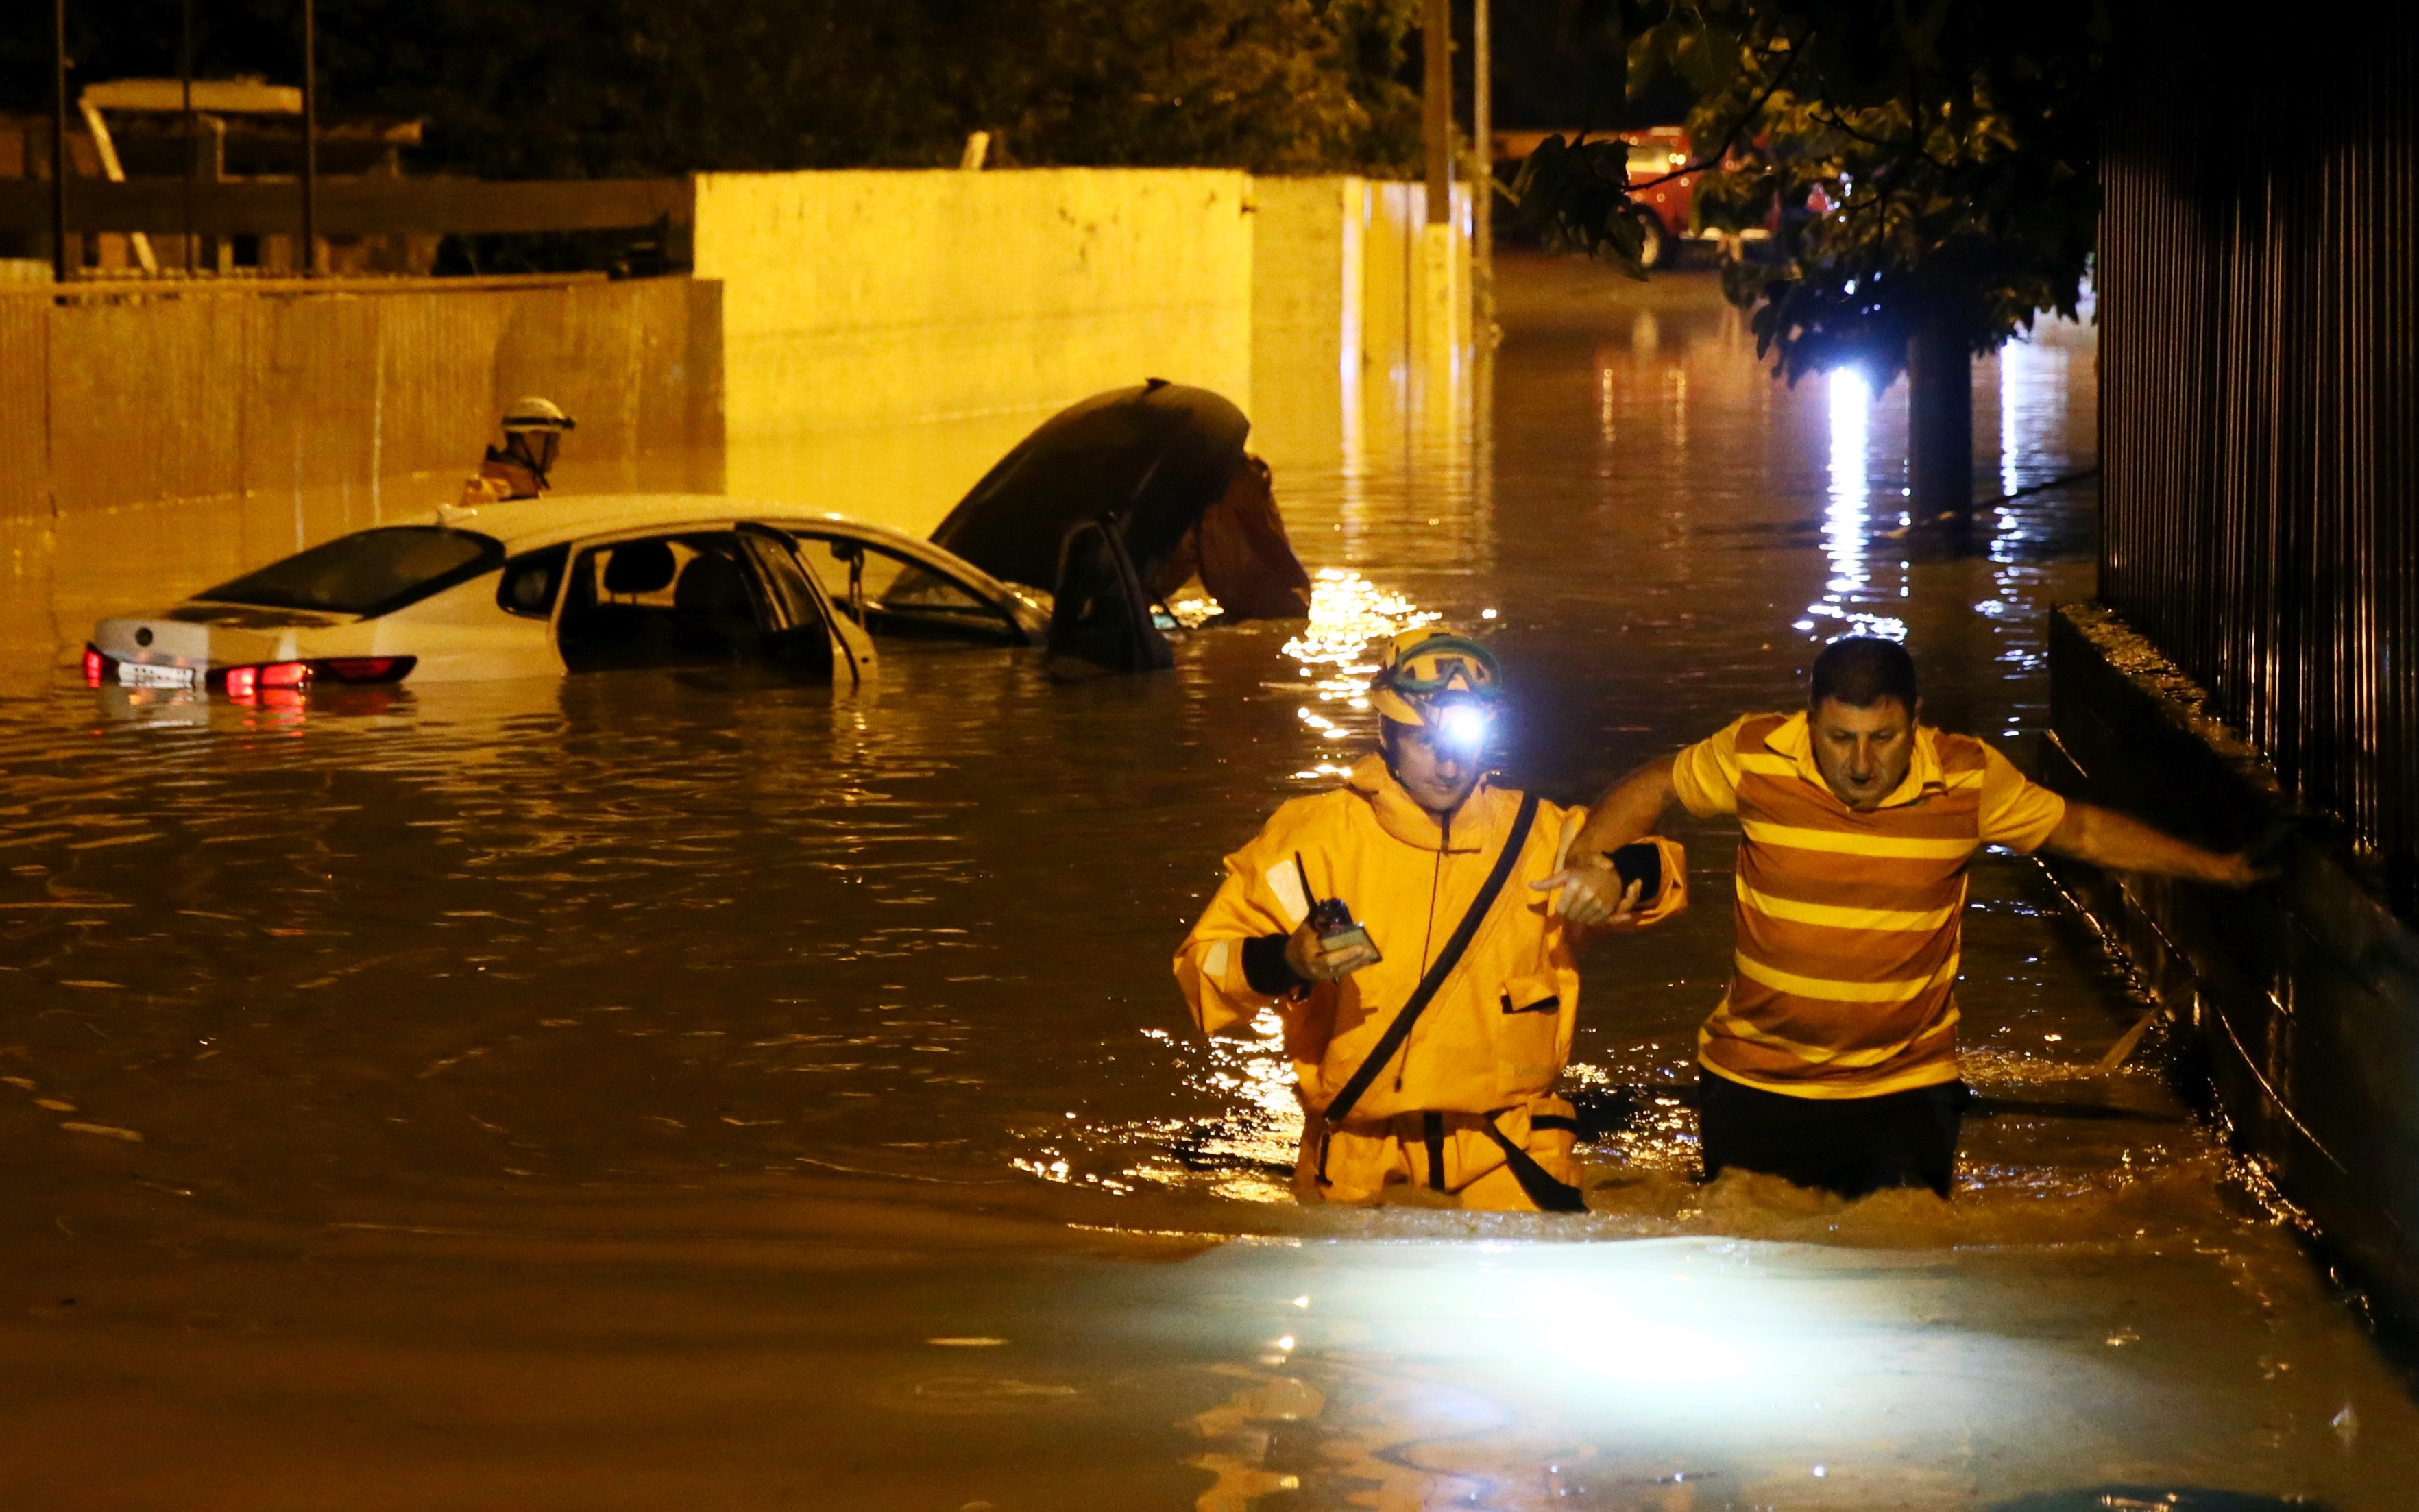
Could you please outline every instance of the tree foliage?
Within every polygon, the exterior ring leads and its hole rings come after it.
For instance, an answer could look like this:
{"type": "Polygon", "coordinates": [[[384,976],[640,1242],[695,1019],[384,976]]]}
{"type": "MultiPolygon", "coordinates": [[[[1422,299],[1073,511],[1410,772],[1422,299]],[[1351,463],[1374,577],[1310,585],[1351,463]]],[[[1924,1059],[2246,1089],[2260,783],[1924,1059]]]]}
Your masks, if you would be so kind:
{"type": "MultiPolygon", "coordinates": [[[[703,170],[955,164],[970,131],[994,133],[994,160],[1020,163],[1230,165],[1270,172],[1407,170],[1418,161],[1418,98],[1401,80],[1418,0],[721,0],[711,6],[647,0],[317,0],[323,116],[374,114],[426,118],[427,143],[414,167],[502,177],[639,176],[703,170]]],[[[166,0],[69,0],[73,87],[100,79],[176,73],[179,8],[166,0]]],[[[198,0],[200,74],[298,81],[300,0],[198,0]]],[[[0,31],[0,94],[9,109],[48,109],[49,39],[46,24],[0,31]]]]}
{"type": "MultiPolygon", "coordinates": [[[[1888,378],[1905,361],[1910,337],[1930,330],[1980,353],[1993,349],[2046,310],[2072,316],[2089,267],[2098,207],[2096,93],[2109,22],[2102,0],[1656,0],[1626,10],[1630,82],[1676,73],[1697,93],[1687,124],[1703,174],[1696,190],[1696,212],[1710,230],[1772,230],[1766,254],[1730,264],[1724,281],[1733,301],[1751,308],[1759,346],[1790,377],[1855,361],[1888,378]]],[[[1518,191],[1525,213],[1552,245],[1581,249],[1637,271],[1639,242],[1622,144],[1553,139],[1524,166],[1518,191]]]]}

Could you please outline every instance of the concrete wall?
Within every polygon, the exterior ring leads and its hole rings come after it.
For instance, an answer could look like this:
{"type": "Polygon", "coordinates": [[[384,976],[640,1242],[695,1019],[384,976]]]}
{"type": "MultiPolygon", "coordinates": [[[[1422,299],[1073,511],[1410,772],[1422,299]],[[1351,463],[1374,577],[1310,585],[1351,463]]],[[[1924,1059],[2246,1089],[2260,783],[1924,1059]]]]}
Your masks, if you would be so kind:
{"type": "Polygon", "coordinates": [[[912,526],[931,524],[1007,447],[1048,412],[1093,393],[1158,377],[1234,393],[1250,386],[1252,235],[1247,176],[1238,171],[1123,171],[1070,169],[978,173],[898,171],[703,176],[697,186],[696,271],[723,283],[732,491],[809,502],[912,526]]]}
{"type": "Polygon", "coordinates": [[[2239,1149],[2381,1304],[2407,1326],[2419,1323],[2419,936],[2381,903],[2374,859],[2358,856],[2334,827],[2293,812],[2261,754],[2212,717],[2209,696],[2109,609],[2068,605],[2051,620],[2052,730],[2043,744],[2043,779],[2052,787],[2221,849],[2257,845],[2280,873],[2274,883],[2242,892],[2110,873],[2067,860],[2055,868],[2171,1015],[2239,1149]]]}
{"type": "Polygon", "coordinates": [[[1255,179],[1252,363],[1247,410],[1255,421],[1254,445],[1282,471],[1293,467],[1350,468],[1372,419],[1390,420],[1407,411],[1441,416],[1448,406],[1422,401],[1455,397],[1471,342],[1469,195],[1466,187],[1456,186],[1455,221],[1443,227],[1426,226],[1424,185],[1347,177],[1255,179]]]}
{"type": "Polygon", "coordinates": [[[694,279],[385,280],[82,286],[61,301],[47,286],[0,293],[0,648],[72,656],[97,614],[173,597],[347,530],[420,514],[459,491],[503,404],[524,392],[548,393],[580,419],[556,476],[564,491],[693,488],[803,503],[926,532],[1021,437],[1059,407],[1154,376],[1224,392],[1256,419],[1254,444],[1286,480],[1308,472],[1357,473],[1364,433],[1398,439],[1407,424],[1449,442],[1468,430],[1468,195],[1450,226],[1425,226],[1421,186],[1348,177],[1262,179],[1221,170],[1025,170],[714,175],[698,180],[694,279]]]}
{"type": "Polygon", "coordinates": [[[1223,392],[1255,416],[1255,444],[1278,464],[1331,465],[1373,387],[1390,395],[1415,380],[1413,352],[1467,344],[1467,216],[1435,233],[1419,226],[1419,186],[1342,177],[1260,180],[1232,170],[1051,170],[712,174],[697,183],[696,270],[724,285],[731,492],[825,506],[920,532],[931,528],[998,456],[1050,412],[1092,393],[1158,376],[1223,392]]]}
{"type": "Polygon", "coordinates": [[[475,467],[503,406],[523,393],[551,395],[580,422],[555,476],[565,490],[716,489],[722,482],[718,288],[686,277],[624,282],[584,278],[504,282],[390,280],[263,291],[239,285],[0,294],[0,565],[9,604],[5,640],[76,648],[96,613],[177,596],[348,529],[426,517],[475,467]]]}

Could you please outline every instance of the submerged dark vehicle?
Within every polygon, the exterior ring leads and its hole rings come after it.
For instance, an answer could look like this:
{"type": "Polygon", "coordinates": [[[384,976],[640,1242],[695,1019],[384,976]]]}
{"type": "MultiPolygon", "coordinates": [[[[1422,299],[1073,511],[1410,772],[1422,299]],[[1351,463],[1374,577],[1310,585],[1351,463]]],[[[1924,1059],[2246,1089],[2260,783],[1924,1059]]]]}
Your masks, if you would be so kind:
{"type": "Polygon", "coordinates": [[[1309,611],[1310,579],[1292,550],[1273,499],[1269,468],[1243,449],[1251,423],[1234,404],[1210,391],[1153,379],[1088,398],[1051,418],[1001,459],[932,534],[932,542],[999,579],[1051,590],[1057,603],[1050,638],[1054,655],[1118,671],[1169,665],[1169,653],[1149,611],[1196,575],[1226,620],[1301,617],[1309,611]]]}

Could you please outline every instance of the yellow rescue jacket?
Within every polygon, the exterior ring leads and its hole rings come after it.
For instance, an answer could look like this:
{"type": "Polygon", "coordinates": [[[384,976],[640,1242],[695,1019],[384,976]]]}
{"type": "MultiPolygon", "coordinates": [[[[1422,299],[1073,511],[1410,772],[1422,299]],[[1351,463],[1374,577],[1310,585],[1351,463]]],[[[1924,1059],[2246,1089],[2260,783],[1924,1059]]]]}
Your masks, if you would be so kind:
{"type": "MultiPolygon", "coordinates": [[[[1518,792],[1481,784],[1443,831],[1372,755],[1358,763],[1344,788],[1283,804],[1256,839],[1226,858],[1226,879],[1176,955],[1174,971],[1198,1026],[1212,1036],[1244,1026],[1272,1006],[1282,1014],[1288,1051],[1306,1108],[1317,1115],[1367,1058],[1468,910],[1495,864],[1522,798],[1518,792]],[[1317,896],[1344,899],[1383,956],[1340,983],[1320,983],[1298,1001],[1254,992],[1245,975],[1245,942],[1299,928],[1309,910],[1296,869],[1297,853],[1317,896]]],[[[1357,1123],[1411,1112],[1487,1113],[1549,1091],[1567,1060],[1580,988],[1572,952],[1577,929],[1564,922],[1551,895],[1528,886],[1556,872],[1586,810],[1542,803],[1514,869],[1462,960],[1348,1115],[1357,1123]]],[[[1667,849],[1668,887],[1659,917],[1679,907],[1677,847],[1667,849]]]]}
{"type": "Polygon", "coordinates": [[[473,509],[485,504],[540,497],[547,483],[535,470],[509,453],[489,446],[477,474],[466,480],[458,507],[473,509]]]}

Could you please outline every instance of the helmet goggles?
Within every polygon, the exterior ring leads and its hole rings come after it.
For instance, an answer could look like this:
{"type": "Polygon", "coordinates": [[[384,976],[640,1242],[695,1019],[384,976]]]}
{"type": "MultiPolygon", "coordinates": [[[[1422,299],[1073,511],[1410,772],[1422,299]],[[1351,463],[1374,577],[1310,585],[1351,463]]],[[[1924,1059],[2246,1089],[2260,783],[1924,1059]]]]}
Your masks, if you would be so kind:
{"type": "Polygon", "coordinates": [[[1491,722],[1492,706],[1501,693],[1501,669],[1490,650],[1475,641],[1441,629],[1416,629],[1398,635],[1389,646],[1372,685],[1371,702],[1381,716],[1400,724],[1436,729],[1466,739],[1491,722]]]}
{"type": "Polygon", "coordinates": [[[1395,691],[1411,696],[1428,696],[1450,690],[1462,690],[1491,699],[1496,694],[1500,681],[1492,656],[1480,648],[1453,637],[1439,637],[1391,670],[1387,681],[1395,691]]]}

